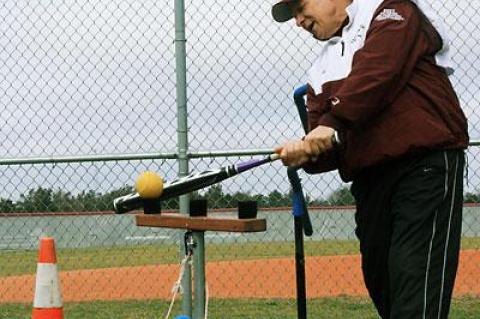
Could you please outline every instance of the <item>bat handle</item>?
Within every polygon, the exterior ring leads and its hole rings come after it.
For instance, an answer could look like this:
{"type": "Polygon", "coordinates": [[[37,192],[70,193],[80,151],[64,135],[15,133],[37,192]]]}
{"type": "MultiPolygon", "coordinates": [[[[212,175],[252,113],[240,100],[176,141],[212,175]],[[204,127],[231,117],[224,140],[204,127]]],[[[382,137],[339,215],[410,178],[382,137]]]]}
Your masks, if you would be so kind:
{"type": "Polygon", "coordinates": [[[266,163],[274,161],[278,159],[279,159],[279,155],[275,153],[271,154],[265,158],[261,159],[262,160],[255,159],[240,163],[238,165],[234,166],[233,171],[235,174],[243,172],[266,163]]]}
{"type": "Polygon", "coordinates": [[[274,153],[270,155],[269,156],[271,161],[274,161],[280,159],[280,155],[278,153],[274,153]]]}

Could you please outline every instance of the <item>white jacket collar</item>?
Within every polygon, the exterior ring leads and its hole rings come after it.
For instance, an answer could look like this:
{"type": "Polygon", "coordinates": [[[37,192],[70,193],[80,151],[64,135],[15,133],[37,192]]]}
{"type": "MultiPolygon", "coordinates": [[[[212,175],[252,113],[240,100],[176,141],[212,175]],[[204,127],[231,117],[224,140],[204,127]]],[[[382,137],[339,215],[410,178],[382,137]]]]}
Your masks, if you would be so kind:
{"type": "MultiPolygon", "coordinates": [[[[324,41],[320,41],[318,56],[316,60],[308,72],[309,82],[316,94],[322,93],[322,85],[327,82],[342,79],[348,76],[351,70],[351,65],[355,52],[363,47],[367,31],[371,23],[374,14],[384,0],[353,0],[346,10],[349,20],[342,30],[341,36],[336,36],[324,41]],[[342,52],[341,56],[338,52],[342,52]]],[[[448,75],[452,74],[454,70],[450,56],[450,49],[449,39],[443,21],[425,0],[412,0],[425,15],[439,33],[443,41],[443,47],[435,56],[437,64],[445,69],[448,75]]]]}

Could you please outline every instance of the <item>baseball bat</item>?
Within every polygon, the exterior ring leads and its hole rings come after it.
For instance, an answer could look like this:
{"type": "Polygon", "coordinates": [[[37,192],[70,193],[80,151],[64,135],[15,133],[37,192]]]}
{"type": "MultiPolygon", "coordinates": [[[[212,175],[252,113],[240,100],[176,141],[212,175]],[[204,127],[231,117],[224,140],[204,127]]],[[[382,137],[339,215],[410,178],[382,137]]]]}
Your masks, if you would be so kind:
{"type": "MultiPolygon", "coordinates": [[[[258,166],[277,160],[280,155],[273,153],[262,159],[255,159],[220,168],[215,170],[210,170],[198,173],[193,173],[187,176],[179,178],[165,184],[162,194],[157,198],[153,199],[153,201],[160,202],[170,198],[184,194],[210,186],[217,183],[258,166]]],[[[116,198],[113,203],[114,213],[121,214],[134,210],[142,208],[145,201],[138,193],[134,193],[116,198]]]]}
{"type": "MultiPolygon", "coordinates": [[[[295,249],[296,292],[297,300],[297,319],[307,319],[306,291],[305,260],[304,247],[304,242],[303,233],[307,236],[313,235],[313,230],[299,176],[296,167],[289,167],[287,170],[287,175],[292,187],[292,201],[294,221],[295,249]]],[[[304,96],[307,94],[307,86],[305,85],[294,91],[294,99],[302,124],[303,130],[307,133],[308,128],[307,119],[308,121],[304,96]]]]}
{"type": "MultiPolygon", "coordinates": [[[[307,236],[312,236],[313,232],[313,228],[311,222],[302,188],[300,179],[298,175],[297,168],[289,167],[287,172],[288,178],[292,187],[292,195],[293,213],[294,217],[300,218],[302,221],[304,234],[307,236]]],[[[306,134],[308,131],[308,120],[307,109],[304,96],[307,94],[307,85],[303,85],[294,91],[294,101],[301,120],[302,126],[306,134]]]]}
{"type": "Polygon", "coordinates": [[[298,88],[294,91],[294,97],[293,95],[294,102],[297,107],[297,109],[304,131],[307,132],[308,130],[308,118],[306,105],[304,96],[307,94],[308,86],[305,84],[298,88]]]}

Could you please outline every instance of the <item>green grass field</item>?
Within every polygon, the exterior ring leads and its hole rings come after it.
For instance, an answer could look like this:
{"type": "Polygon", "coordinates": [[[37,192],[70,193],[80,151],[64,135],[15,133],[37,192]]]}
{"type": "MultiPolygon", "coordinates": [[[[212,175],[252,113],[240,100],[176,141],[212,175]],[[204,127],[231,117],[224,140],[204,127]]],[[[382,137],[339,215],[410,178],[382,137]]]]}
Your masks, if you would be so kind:
{"type": "MultiPolygon", "coordinates": [[[[153,301],[103,302],[81,303],[66,304],[64,308],[65,317],[69,319],[113,319],[143,319],[164,318],[169,304],[164,301],[153,301]]],[[[297,319],[295,300],[230,300],[214,299],[209,301],[209,308],[208,317],[214,319],[245,319],[249,318],[274,319],[297,319]]],[[[310,299],[307,304],[309,318],[322,319],[342,318],[367,319],[374,319],[379,318],[371,302],[366,298],[338,297],[334,298],[310,299]]],[[[480,317],[480,303],[477,298],[463,297],[453,301],[449,318],[458,319],[476,319],[480,317]]],[[[31,315],[31,305],[0,305],[0,319],[29,319],[31,315]]],[[[180,300],[175,306],[172,319],[179,314],[180,300]]]]}

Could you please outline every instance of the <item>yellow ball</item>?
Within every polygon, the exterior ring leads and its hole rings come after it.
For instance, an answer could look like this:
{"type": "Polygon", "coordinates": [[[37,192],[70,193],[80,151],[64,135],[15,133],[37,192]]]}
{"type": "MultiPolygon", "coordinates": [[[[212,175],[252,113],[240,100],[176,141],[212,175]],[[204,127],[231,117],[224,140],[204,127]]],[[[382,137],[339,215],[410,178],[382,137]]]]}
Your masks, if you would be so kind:
{"type": "Polygon", "coordinates": [[[135,188],[138,193],[140,197],[150,199],[159,197],[163,191],[163,179],[159,175],[154,172],[150,171],[146,171],[140,175],[137,179],[135,184],[135,188]]]}

